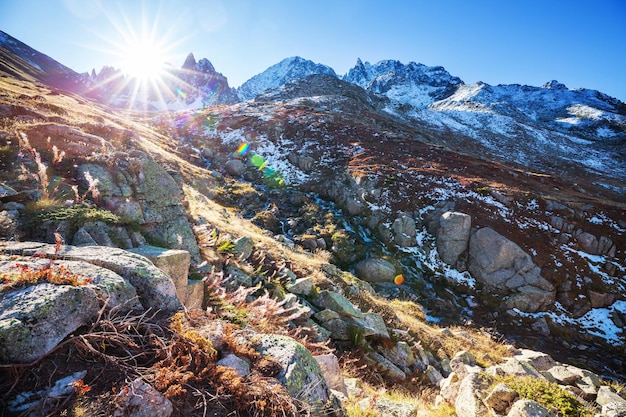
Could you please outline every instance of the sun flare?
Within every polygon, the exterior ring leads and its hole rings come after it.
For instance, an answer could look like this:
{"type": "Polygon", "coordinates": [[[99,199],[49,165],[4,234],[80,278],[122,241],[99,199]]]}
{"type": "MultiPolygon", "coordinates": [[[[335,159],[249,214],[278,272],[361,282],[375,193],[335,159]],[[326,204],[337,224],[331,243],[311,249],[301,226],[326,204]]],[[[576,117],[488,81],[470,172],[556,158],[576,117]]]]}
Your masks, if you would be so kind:
{"type": "Polygon", "coordinates": [[[162,49],[159,44],[148,39],[143,39],[131,42],[122,49],[121,54],[121,62],[122,70],[128,77],[142,81],[155,81],[161,78],[165,66],[166,54],[163,47],[162,49]]]}
{"type": "Polygon", "coordinates": [[[134,110],[149,110],[166,108],[168,101],[184,98],[187,85],[171,63],[181,58],[171,53],[186,37],[177,33],[178,21],[169,21],[166,29],[161,23],[160,8],[150,9],[142,2],[142,13],[129,15],[122,13],[121,17],[108,16],[112,29],[107,36],[101,35],[110,46],[105,52],[116,57],[116,61],[112,68],[100,72],[106,75],[98,80],[95,89],[102,88],[110,97],[110,101],[134,110]]]}

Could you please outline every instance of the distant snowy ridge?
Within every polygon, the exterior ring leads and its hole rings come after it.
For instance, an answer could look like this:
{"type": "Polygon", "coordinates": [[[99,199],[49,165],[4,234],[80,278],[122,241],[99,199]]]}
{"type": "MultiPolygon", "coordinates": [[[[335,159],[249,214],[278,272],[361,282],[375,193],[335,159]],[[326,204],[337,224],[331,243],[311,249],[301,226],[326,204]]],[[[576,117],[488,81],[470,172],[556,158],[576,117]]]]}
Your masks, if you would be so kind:
{"type": "Polygon", "coordinates": [[[592,140],[598,136],[595,130],[599,127],[614,130],[617,135],[626,127],[626,106],[618,100],[594,90],[582,89],[569,90],[565,85],[553,80],[541,87],[536,87],[516,84],[492,86],[482,83],[460,86],[455,93],[443,100],[433,103],[428,107],[432,110],[445,111],[486,112],[519,118],[524,121],[532,123],[541,123],[561,132],[583,135],[592,140]]]}
{"type": "Polygon", "coordinates": [[[336,76],[335,71],[330,67],[307,60],[297,56],[289,58],[283,60],[277,64],[270,67],[261,73],[254,76],[240,86],[237,90],[238,97],[243,101],[249,100],[268,89],[275,88],[294,80],[300,79],[313,74],[326,74],[336,76]]]}
{"type": "Polygon", "coordinates": [[[434,102],[445,98],[453,94],[459,85],[463,84],[460,78],[452,76],[441,66],[430,67],[413,62],[405,65],[396,60],[384,60],[374,64],[357,59],[357,64],[344,75],[343,79],[376,94],[383,95],[393,100],[419,108],[424,108],[434,102]]]}

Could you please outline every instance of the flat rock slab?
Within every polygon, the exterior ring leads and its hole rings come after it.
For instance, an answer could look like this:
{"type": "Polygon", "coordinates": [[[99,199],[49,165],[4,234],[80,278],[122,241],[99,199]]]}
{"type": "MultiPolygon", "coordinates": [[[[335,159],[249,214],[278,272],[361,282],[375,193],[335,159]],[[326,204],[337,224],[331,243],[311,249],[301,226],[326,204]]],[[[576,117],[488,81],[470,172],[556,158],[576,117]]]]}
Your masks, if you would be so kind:
{"type": "Polygon", "coordinates": [[[0,249],[3,253],[7,254],[53,258],[75,261],[82,261],[111,270],[128,281],[135,288],[142,306],[146,309],[160,310],[171,312],[180,310],[182,305],[177,295],[175,286],[171,278],[145,257],[122,249],[99,246],[87,246],[79,247],[63,245],[57,254],[54,245],[35,242],[21,242],[8,244],[0,249]]]}
{"type": "MultiPolygon", "coordinates": [[[[55,260],[53,269],[65,268],[72,274],[90,280],[86,286],[93,289],[96,293],[101,306],[106,304],[108,308],[119,307],[123,310],[137,310],[142,308],[137,298],[137,294],[135,288],[126,280],[111,270],[104,268],[82,261],[77,261],[55,260]]],[[[50,265],[50,260],[39,258],[27,258],[28,260],[21,260],[10,259],[8,256],[0,254],[0,274],[8,274],[17,273],[22,266],[26,266],[31,269],[36,270],[46,267],[50,265]]]]}

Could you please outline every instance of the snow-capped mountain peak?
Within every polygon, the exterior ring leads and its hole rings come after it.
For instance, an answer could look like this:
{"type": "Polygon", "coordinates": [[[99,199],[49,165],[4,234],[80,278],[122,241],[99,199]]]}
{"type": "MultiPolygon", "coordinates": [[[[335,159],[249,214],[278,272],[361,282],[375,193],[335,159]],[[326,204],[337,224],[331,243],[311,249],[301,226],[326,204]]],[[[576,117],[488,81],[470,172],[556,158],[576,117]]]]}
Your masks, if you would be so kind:
{"type": "Polygon", "coordinates": [[[294,56],[283,60],[277,64],[270,67],[263,72],[253,77],[240,86],[237,90],[237,94],[240,99],[245,101],[253,98],[268,89],[277,87],[287,83],[313,74],[326,74],[336,76],[335,70],[325,65],[318,64],[300,57],[294,56]]]}
{"type": "Polygon", "coordinates": [[[565,86],[566,85],[561,83],[556,80],[551,80],[543,85],[543,88],[557,90],[565,90],[569,89],[565,86]]]}

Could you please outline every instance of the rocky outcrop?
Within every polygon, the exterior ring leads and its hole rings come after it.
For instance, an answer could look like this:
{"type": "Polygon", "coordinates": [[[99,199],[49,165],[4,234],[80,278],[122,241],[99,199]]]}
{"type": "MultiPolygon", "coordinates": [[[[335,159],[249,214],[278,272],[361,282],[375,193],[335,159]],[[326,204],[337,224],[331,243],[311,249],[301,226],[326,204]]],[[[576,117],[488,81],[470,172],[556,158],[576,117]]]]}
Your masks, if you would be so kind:
{"type": "Polygon", "coordinates": [[[2,248],[2,253],[30,257],[34,256],[55,259],[61,256],[64,260],[81,261],[107,269],[114,272],[132,285],[135,289],[142,306],[147,309],[161,310],[170,312],[179,310],[182,306],[176,294],[176,289],[171,278],[153,264],[146,258],[140,255],[131,253],[121,249],[96,246],[78,247],[64,245],[60,251],[56,253],[54,245],[34,242],[12,243],[2,248]]]}
{"type": "Polygon", "coordinates": [[[555,290],[552,284],[540,275],[540,269],[533,262],[530,256],[514,243],[490,228],[481,228],[471,235],[469,246],[469,270],[482,286],[485,292],[505,297],[504,308],[516,308],[525,312],[535,312],[545,309],[553,304],[555,297],[555,290]]]}
{"type": "Polygon", "coordinates": [[[190,255],[188,251],[162,248],[148,245],[144,245],[128,251],[134,253],[144,256],[148,259],[157,267],[171,278],[175,286],[178,298],[187,309],[197,309],[201,308],[204,300],[204,286],[201,281],[188,279],[190,266],[190,255]]]}
{"type": "MultiPolygon", "coordinates": [[[[115,308],[121,311],[151,309],[158,311],[173,312],[182,308],[172,279],[146,258],[117,248],[99,247],[78,247],[64,246],[58,252],[52,244],[25,242],[9,244],[1,248],[0,259],[0,272],[11,281],[49,268],[51,277],[67,277],[68,285],[54,285],[46,282],[22,288],[3,290],[0,294],[0,359],[6,362],[27,362],[38,359],[47,353],[69,334],[94,319],[101,308],[115,308]]],[[[178,250],[183,253],[185,269],[170,268],[171,275],[182,274],[186,282],[189,254],[178,250]]],[[[205,287],[200,284],[198,295],[200,309],[205,287]]]]}
{"type": "Polygon", "coordinates": [[[236,96],[235,90],[229,87],[227,78],[216,70],[210,61],[205,58],[201,58],[197,63],[191,52],[187,57],[181,69],[180,70],[170,69],[171,77],[166,81],[170,86],[169,97],[175,91],[180,91],[176,98],[188,105],[205,107],[222,104],[233,104],[240,100],[236,96]]]}
{"type": "Polygon", "coordinates": [[[578,229],[573,234],[582,250],[590,254],[597,255],[607,255],[611,257],[615,256],[616,252],[616,248],[612,240],[605,236],[598,237],[590,233],[578,229]]]}
{"type": "MultiPolygon", "coordinates": [[[[89,188],[89,177],[98,181],[98,188],[100,204],[127,221],[139,224],[142,234],[150,237],[151,241],[160,242],[159,246],[187,250],[196,264],[200,262],[199,252],[193,232],[187,218],[186,210],[182,203],[184,198],[181,186],[148,154],[135,150],[128,154],[120,152],[115,153],[114,163],[109,165],[90,163],[80,165],[78,169],[79,176],[84,182],[85,189],[89,188]]],[[[69,236],[64,236],[67,243],[72,241],[69,236]]]]}
{"type": "Polygon", "coordinates": [[[528,350],[519,350],[505,362],[485,369],[474,365],[474,358],[467,352],[460,352],[449,362],[452,370],[439,384],[441,399],[453,405],[457,416],[480,416],[495,415],[515,417],[555,416],[549,409],[557,409],[561,404],[549,403],[548,397],[542,397],[538,390],[536,399],[539,403],[523,396],[523,393],[502,382],[495,384],[498,379],[514,381],[527,387],[531,384],[547,387],[553,396],[570,396],[569,401],[573,404],[578,401],[578,407],[599,411],[594,402],[601,406],[610,403],[612,408],[618,408],[620,404],[626,404],[626,400],[612,391],[608,386],[603,385],[596,375],[590,372],[570,365],[560,364],[544,353],[528,350]],[[582,395],[582,386],[588,390],[595,389],[595,394],[582,395]],[[555,375],[565,376],[565,378],[555,378],[555,375]]]}

